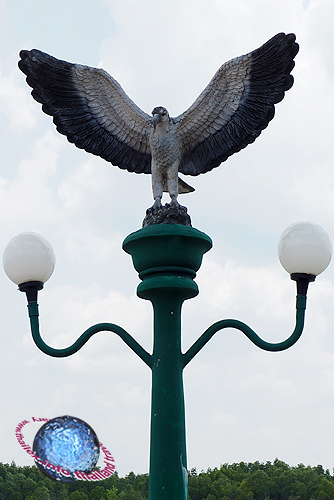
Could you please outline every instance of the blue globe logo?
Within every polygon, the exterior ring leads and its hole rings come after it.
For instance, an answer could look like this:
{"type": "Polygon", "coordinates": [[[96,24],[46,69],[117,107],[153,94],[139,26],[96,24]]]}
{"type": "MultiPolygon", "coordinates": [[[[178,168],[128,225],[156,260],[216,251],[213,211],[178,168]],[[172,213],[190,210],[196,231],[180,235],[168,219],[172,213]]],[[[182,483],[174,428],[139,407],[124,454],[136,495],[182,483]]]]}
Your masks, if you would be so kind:
{"type": "Polygon", "coordinates": [[[66,415],[52,419],[45,423],[38,431],[34,439],[33,446],[33,452],[39,457],[34,461],[41,472],[51,479],[64,482],[72,482],[80,479],[80,475],[75,472],[82,472],[86,474],[92,471],[96,464],[99,458],[100,450],[99,441],[95,432],[87,423],[80,419],[66,415]]]}

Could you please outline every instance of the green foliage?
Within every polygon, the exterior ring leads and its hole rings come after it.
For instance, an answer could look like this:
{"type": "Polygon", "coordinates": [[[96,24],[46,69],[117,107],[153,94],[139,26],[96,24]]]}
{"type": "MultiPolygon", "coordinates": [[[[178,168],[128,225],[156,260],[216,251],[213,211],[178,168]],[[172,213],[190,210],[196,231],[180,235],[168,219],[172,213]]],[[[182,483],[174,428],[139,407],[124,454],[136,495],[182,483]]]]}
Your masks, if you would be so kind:
{"type": "Polygon", "coordinates": [[[89,500],[89,498],[87,494],[83,492],[78,491],[74,491],[72,492],[71,492],[68,498],[70,500],[89,500]]]}
{"type": "Polygon", "coordinates": [[[295,467],[291,467],[285,463],[276,459],[273,463],[267,462],[265,464],[257,462],[253,463],[225,464],[220,466],[220,468],[210,469],[206,472],[197,473],[195,468],[189,472],[189,500],[298,500],[334,500],[334,479],[328,471],[324,471],[323,466],[312,467],[301,464],[295,467]]]}
{"type": "MultiPolygon", "coordinates": [[[[301,464],[292,467],[277,459],[273,463],[267,462],[224,464],[219,467],[198,473],[194,468],[189,473],[189,500],[334,500],[334,477],[320,465],[313,467],[301,464]]],[[[0,500],[148,500],[148,474],[135,475],[132,471],[124,478],[119,477],[117,473],[105,480],[98,482],[81,481],[65,484],[48,479],[35,466],[29,467],[18,467],[13,463],[9,465],[0,463],[0,500]]]]}
{"type": "Polygon", "coordinates": [[[99,485],[97,485],[90,493],[90,494],[89,498],[93,500],[104,500],[105,490],[103,486],[99,485]]]}
{"type": "Polygon", "coordinates": [[[30,494],[27,498],[27,500],[51,500],[50,493],[47,487],[43,485],[42,485],[38,487],[37,488],[31,496],[30,494]]]}
{"type": "Polygon", "coordinates": [[[106,500],[116,500],[120,497],[116,494],[118,493],[118,489],[113,486],[112,489],[107,489],[106,492],[106,497],[105,495],[106,500]]]}

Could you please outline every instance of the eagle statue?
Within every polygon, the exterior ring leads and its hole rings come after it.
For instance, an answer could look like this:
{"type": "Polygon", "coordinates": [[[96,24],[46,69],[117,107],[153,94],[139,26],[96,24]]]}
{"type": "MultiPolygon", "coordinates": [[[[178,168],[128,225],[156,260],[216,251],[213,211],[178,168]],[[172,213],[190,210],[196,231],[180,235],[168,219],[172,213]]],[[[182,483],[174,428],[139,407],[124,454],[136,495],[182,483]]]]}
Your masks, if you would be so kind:
{"type": "Polygon", "coordinates": [[[78,147],[103,158],[114,165],[130,172],[152,174],[152,185],[154,202],[153,209],[160,209],[163,192],[168,190],[172,205],[178,206],[178,194],[195,190],[178,177],[178,173],[195,176],[209,171],[218,166],[230,156],[254,141],[274,116],[274,105],[282,100],[285,92],[293,85],[292,71],[295,57],[299,48],[294,34],[279,33],[256,50],[231,60],[222,65],[207,86],[192,105],[185,112],[174,118],[170,117],[166,108],[159,106],[154,108],[151,116],[140,109],[128,96],[117,81],[104,70],[59,60],[37,49],[20,51],[19,68],[27,75],[26,82],[33,88],[32,95],[46,114],[51,115],[58,131],[78,147]]]}

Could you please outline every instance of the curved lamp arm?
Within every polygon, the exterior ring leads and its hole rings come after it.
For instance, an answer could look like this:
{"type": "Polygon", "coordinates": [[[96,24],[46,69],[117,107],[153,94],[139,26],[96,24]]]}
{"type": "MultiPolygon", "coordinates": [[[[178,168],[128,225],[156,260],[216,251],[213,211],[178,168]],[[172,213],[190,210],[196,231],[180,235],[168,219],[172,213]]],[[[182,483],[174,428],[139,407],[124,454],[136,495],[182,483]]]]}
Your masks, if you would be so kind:
{"type": "Polygon", "coordinates": [[[255,345],[264,350],[271,351],[281,351],[287,349],[297,342],[301,335],[303,330],[306,305],[306,296],[297,294],[296,303],[296,321],[293,333],[285,341],[277,343],[269,343],[260,338],[249,326],[242,322],[237,320],[229,319],[219,321],[210,326],[187,351],[187,352],[183,354],[184,366],[186,366],[193,358],[212,337],[217,332],[225,328],[234,328],[239,330],[245,334],[255,345]]]}
{"type": "Polygon", "coordinates": [[[62,349],[56,349],[49,346],[45,343],[41,337],[39,327],[39,315],[37,302],[30,302],[28,305],[28,309],[33,340],[39,349],[49,356],[58,357],[66,357],[71,355],[78,351],[93,335],[101,331],[110,331],[117,334],[150,368],[151,366],[151,355],[141,347],[139,343],[129,334],[124,329],[117,325],[109,323],[99,323],[89,328],[69,347],[62,349]]]}

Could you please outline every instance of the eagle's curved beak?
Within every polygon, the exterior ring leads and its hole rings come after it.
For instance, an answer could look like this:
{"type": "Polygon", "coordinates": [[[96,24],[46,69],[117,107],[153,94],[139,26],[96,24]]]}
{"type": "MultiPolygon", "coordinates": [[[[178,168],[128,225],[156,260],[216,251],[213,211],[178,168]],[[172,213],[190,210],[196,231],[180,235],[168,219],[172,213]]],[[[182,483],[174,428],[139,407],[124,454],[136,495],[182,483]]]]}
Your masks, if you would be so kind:
{"type": "Polygon", "coordinates": [[[157,113],[156,112],[153,116],[153,121],[154,131],[156,128],[156,126],[158,122],[159,122],[161,118],[159,114],[157,113]]]}

